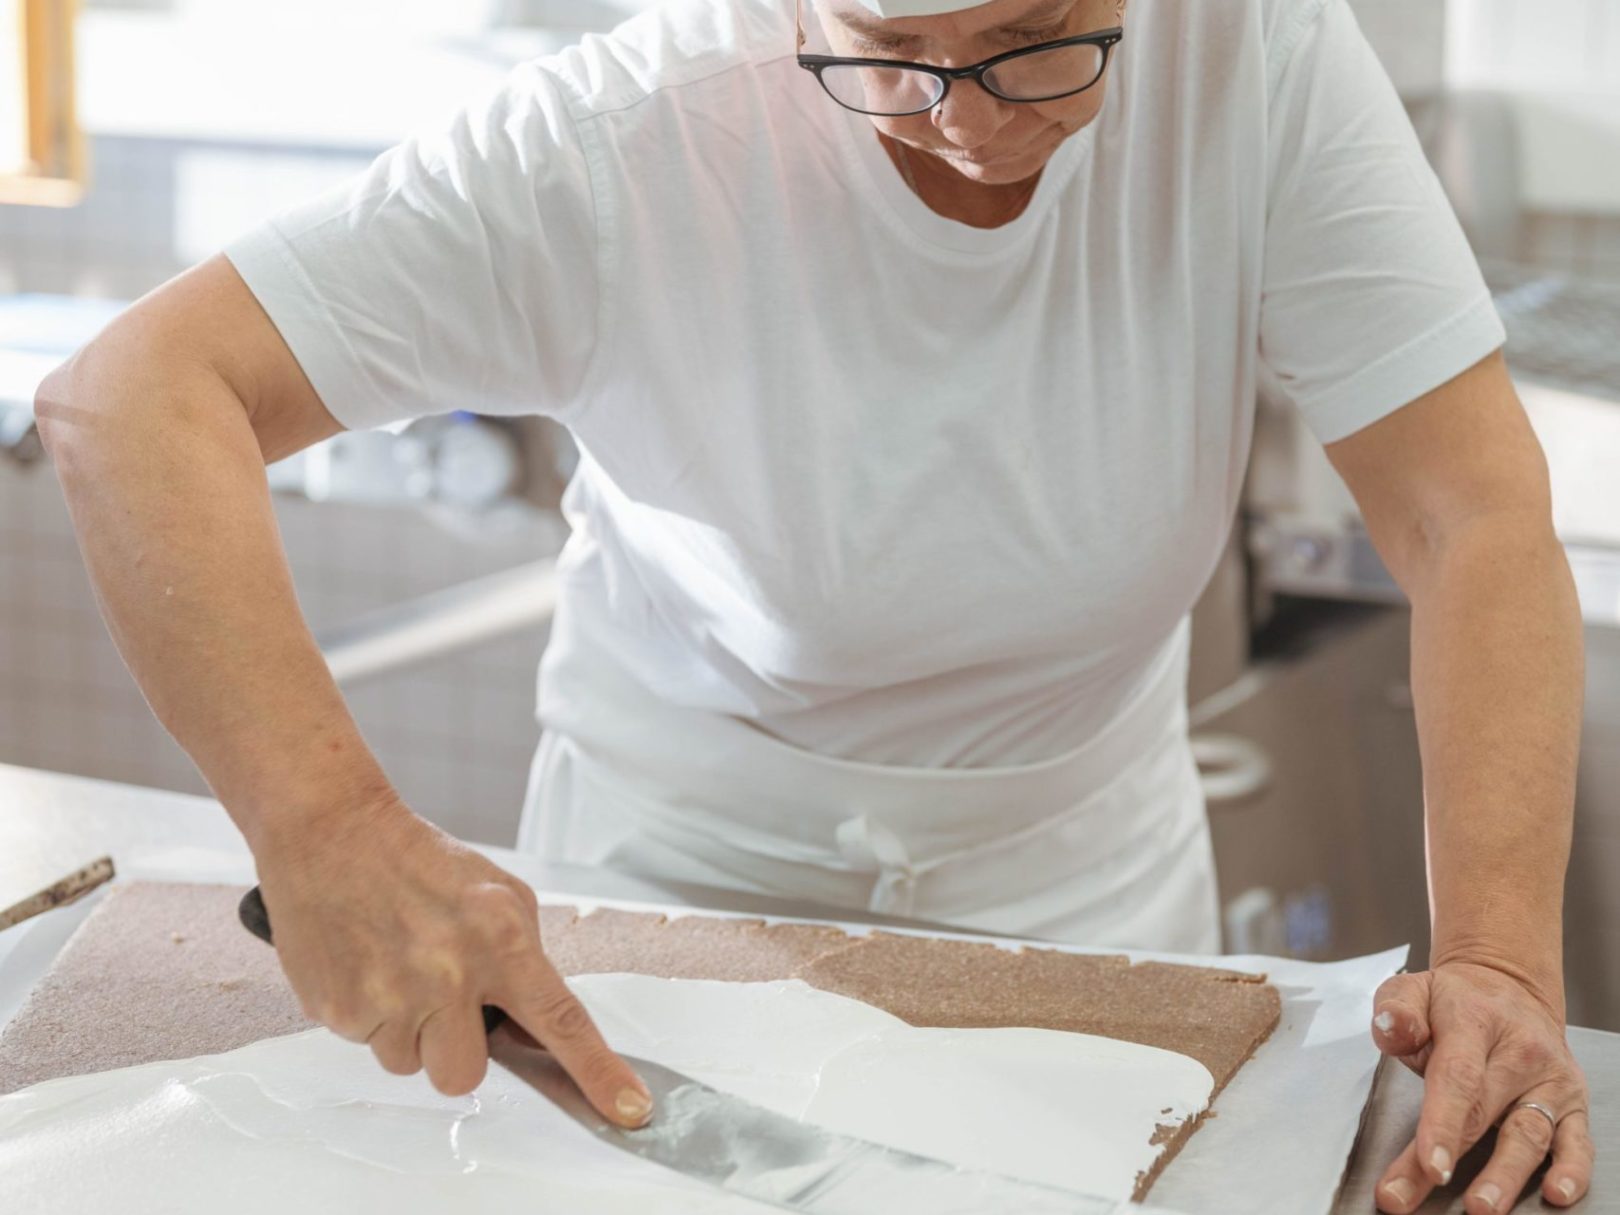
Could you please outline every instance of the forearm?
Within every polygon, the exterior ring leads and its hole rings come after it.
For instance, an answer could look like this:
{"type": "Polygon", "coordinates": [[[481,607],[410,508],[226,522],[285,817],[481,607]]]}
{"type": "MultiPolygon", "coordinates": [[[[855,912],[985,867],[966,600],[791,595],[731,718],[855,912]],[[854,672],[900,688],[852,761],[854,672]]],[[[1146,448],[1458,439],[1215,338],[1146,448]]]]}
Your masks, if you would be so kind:
{"type": "Polygon", "coordinates": [[[1424,772],[1433,926],[1432,964],[1459,959],[1487,962],[1525,978],[1562,1014],[1561,924],[1564,877],[1570,844],[1583,689],[1582,633],[1577,599],[1563,552],[1545,521],[1527,513],[1486,516],[1448,541],[1410,592],[1413,603],[1413,683],[1424,772]]]}
{"type": "Polygon", "coordinates": [[[112,636],[154,711],[196,764],[256,850],[266,836],[335,805],[383,804],[392,791],[367,749],[301,616],[271,509],[261,450],[241,400],[219,374],[176,350],[139,350],[116,334],[103,338],[46,382],[37,402],[42,435],[57,467],[87,566],[112,636]]]}

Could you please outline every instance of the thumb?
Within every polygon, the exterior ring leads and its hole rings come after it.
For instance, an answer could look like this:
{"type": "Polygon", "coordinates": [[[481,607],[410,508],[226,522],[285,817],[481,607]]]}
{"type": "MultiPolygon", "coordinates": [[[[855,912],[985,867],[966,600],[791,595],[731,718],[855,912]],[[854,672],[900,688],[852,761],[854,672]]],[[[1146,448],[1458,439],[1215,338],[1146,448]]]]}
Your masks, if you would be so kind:
{"type": "Polygon", "coordinates": [[[1375,1044],[1385,1054],[1399,1059],[1421,1075],[1428,1058],[1431,1039],[1429,1015],[1431,972],[1393,976],[1382,984],[1375,995],[1372,1034],[1375,1044]]]}

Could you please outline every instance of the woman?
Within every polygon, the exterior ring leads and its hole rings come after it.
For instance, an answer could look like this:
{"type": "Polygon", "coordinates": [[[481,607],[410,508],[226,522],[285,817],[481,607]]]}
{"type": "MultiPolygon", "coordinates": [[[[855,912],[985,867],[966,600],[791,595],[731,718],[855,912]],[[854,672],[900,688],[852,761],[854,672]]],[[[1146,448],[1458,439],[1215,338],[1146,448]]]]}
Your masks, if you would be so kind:
{"type": "Polygon", "coordinates": [[[992,0],[833,0],[797,13],[782,0],[681,0],[514,74],[499,93],[382,158],[358,181],[279,218],[142,302],[43,387],[38,409],[115,635],[159,714],[194,757],[254,848],[288,975],[312,1016],[452,1093],[475,1086],[486,1064],[477,1006],[497,1002],[556,1051],[597,1106],[633,1125],[648,1102],[542,956],[530,892],[409,813],[365,749],[295,610],[260,466],[338,431],[457,407],[554,416],[580,441],[559,610],[539,685],[544,732],[520,840],[545,856],[1077,942],[1212,951],[1218,947],[1209,839],[1185,735],[1186,614],[1213,566],[1238,500],[1258,389],[1288,397],[1323,441],[1414,606],[1414,682],[1426,769],[1435,922],[1433,968],[1380,992],[1374,1038],[1430,1078],[1422,1125],[1379,1189],[1385,1210],[1411,1211],[1498,1115],[1501,1146],[1469,1192],[1473,1211],[1506,1208],[1550,1147],[1549,1201],[1577,1201],[1591,1175],[1584,1086],[1563,1042],[1559,923],[1580,705],[1580,621],[1549,515],[1545,468],[1498,355],[1503,331],[1457,226],[1343,0],[992,0]]]}

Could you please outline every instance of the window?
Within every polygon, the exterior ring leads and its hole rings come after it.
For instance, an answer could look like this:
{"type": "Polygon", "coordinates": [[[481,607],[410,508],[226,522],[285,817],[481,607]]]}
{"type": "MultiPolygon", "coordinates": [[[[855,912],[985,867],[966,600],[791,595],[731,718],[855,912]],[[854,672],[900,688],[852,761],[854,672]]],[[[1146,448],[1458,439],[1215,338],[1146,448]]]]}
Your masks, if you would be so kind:
{"type": "Polygon", "coordinates": [[[84,143],[77,124],[74,97],[73,24],[76,0],[0,0],[0,203],[71,205],[81,198],[85,171],[84,143]]]}

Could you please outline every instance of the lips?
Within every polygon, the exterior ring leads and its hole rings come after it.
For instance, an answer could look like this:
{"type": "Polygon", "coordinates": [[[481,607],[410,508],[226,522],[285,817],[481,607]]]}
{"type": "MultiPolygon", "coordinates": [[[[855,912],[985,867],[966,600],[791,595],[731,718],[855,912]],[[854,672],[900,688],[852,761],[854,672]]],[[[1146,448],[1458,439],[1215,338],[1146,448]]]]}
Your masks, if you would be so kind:
{"type": "Polygon", "coordinates": [[[976,154],[957,152],[935,152],[944,159],[959,161],[979,166],[989,165],[1016,158],[1017,153],[1011,156],[1005,155],[984,156],[976,154]]]}
{"type": "Polygon", "coordinates": [[[945,160],[981,166],[1003,164],[1025,159],[1039,149],[1039,141],[1032,145],[1026,144],[1013,151],[990,154],[980,151],[920,149],[945,160]]]}

